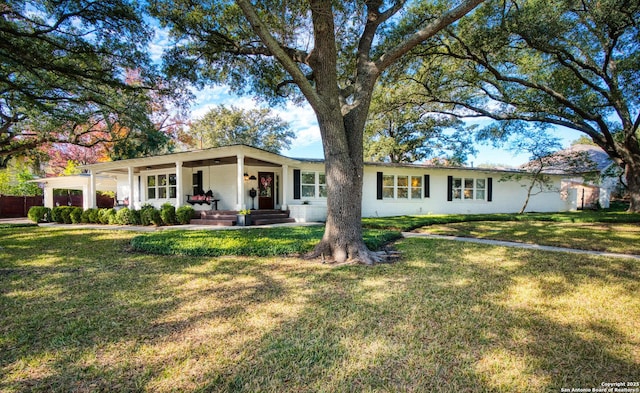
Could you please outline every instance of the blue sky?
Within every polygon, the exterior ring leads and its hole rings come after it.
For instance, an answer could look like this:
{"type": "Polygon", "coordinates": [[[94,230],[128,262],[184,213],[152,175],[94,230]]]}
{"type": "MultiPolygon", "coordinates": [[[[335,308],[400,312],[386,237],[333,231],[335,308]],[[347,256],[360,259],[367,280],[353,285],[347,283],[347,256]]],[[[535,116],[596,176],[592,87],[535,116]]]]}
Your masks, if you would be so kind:
{"type": "MultiPolygon", "coordinates": [[[[285,108],[279,107],[271,109],[290,125],[296,136],[288,150],[282,152],[285,156],[304,158],[323,158],[321,138],[314,113],[308,105],[300,107],[289,103],[285,108]]],[[[200,119],[211,108],[218,105],[234,106],[247,109],[259,107],[259,103],[251,97],[240,97],[230,94],[228,88],[224,86],[212,86],[199,91],[194,91],[196,97],[192,105],[191,119],[200,119]]],[[[478,166],[484,164],[506,165],[516,167],[528,161],[528,154],[518,154],[505,150],[496,149],[490,146],[475,145],[478,154],[468,157],[467,165],[478,166]]],[[[155,38],[149,48],[152,58],[160,64],[163,49],[167,47],[170,41],[167,32],[157,27],[155,38]]],[[[568,147],[570,143],[581,136],[579,132],[567,129],[559,129],[555,135],[559,137],[564,148],[568,147]]]]}
{"type": "MultiPolygon", "coordinates": [[[[312,110],[308,105],[301,107],[289,104],[285,107],[276,107],[271,109],[290,124],[296,136],[288,150],[282,152],[285,156],[301,158],[323,158],[322,146],[320,134],[315,116],[312,110]]],[[[251,97],[240,97],[230,94],[227,87],[222,86],[208,87],[200,91],[195,92],[196,98],[193,104],[191,116],[195,120],[203,117],[206,112],[213,107],[221,104],[248,109],[259,107],[259,103],[251,97]]],[[[515,154],[509,151],[479,144],[475,146],[478,153],[468,158],[467,165],[478,166],[484,164],[492,164],[516,167],[530,160],[528,154],[515,154]]],[[[581,136],[579,132],[567,129],[559,129],[556,134],[561,140],[563,147],[568,147],[570,143],[581,136]]]]}

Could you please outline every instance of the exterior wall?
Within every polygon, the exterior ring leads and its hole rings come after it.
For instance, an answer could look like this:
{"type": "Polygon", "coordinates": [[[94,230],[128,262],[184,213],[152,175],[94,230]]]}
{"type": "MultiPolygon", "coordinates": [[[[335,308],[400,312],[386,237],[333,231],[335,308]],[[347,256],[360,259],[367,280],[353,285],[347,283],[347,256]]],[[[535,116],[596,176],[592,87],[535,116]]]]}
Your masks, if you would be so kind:
{"type": "MultiPolygon", "coordinates": [[[[237,164],[219,165],[189,168],[182,167],[182,178],[183,204],[188,205],[186,195],[194,195],[193,184],[193,174],[202,171],[203,187],[205,192],[212,190],[215,199],[219,199],[218,210],[236,210],[238,203],[238,196],[237,164]]],[[[137,210],[144,204],[150,204],[159,209],[164,203],[169,203],[175,206],[178,198],[156,198],[150,199],[148,194],[148,176],[176,174],[176,168],[167,168],[158,170],[142,171],[134,177],[134,206],[137,210]]],[[[279,187],[276,191],[275,207],[279,209],[282,199],[281,168],[261,166],[244,166],[244,173],[257,177],[259,172],[274,172],[279,187]]],[[[118,183],[117,187],[118,199],[121,200],[130,195],[127,175],[119,175],[117,179],[118,183]]],[[[240,203],[251,209],[252,201],[248,191],[252,188],[258,189],[257,180],[243,180],[245,189],[245,196],[240,203]]],[[[193,204],[193,208],[198,211],[211,210],[214,206],[205,204],[193,204]]],[[[255,202],[256,209],[258,201],[256,197],[255,202]]]]}
{"type": "MultiPolygon", "coordinates": [[[[526,180],[519,182],[513,180],[507,181],[499,181],[503,175],[499,173],[476,169],[470,170],[439,168],[416,168],[373,166],[366,166],[364,173],[363,217],[407,215],[442,214],[517,213],[524,203],[526,196],[526,180]],[[419,176],[424,179],[424,175],[429,175],[429,197],[422,197],[418,199],[386,199],[378,200],[376,191],[377,179],[377,172],[381,172],[386,175],[419,176]],[[485,179],[492,178],[492,201],[488,201],[485,193],[485,200],[447,200],[448,186],[448,176],[459,178],[485,179]]],[[[561,198],[559,191],[551,191],[532,196],[527,207],[526,211],[544,212],[563,211],[570,209],[567,202],[561,198]]],[[[554,189],[560,190],[560,177],[555,180],[554,189]]]]}
{"type": "Polygon", "coordinates": [[[295,219],[298,222],[321,222],[326,221],[327,215],[327,197],[322,197],[317,194],[313,197],[305,196],[301,195],[299,199],[294,199],[295,194],[294,185],[294,171],[299,170],[302,172],[311,172],[322,175],[325,171],[324,163],[313,163],[303,163],[297,166],[288,168],[288,173],[287,178],[289,183],[286,188],[286,198],[287,204],[286,208],[290,211],[290,217],[295,219]]]}
{"type": "MultiPolygon", "coordinates": [[[[414,168],[386,166],[365,166],[363,192],[363,217],[408,215],[443,214],[513,213],[519,211],[525,201],[527,183],[526,178],[519,182],[514,180],[500,181],[503,174],[489,171],[437,168],[414,168]],[[422,189],[420,198],[391,198],[377,199],[377,172],[387,175],[420,177],[424,186],[424,175],[429,175],[429,197],[424,197],[424,188],[422,189]],[[485,190],[485,200],[447,200],[448,176],[459,178],[485,179],[492,178],[492,201],[487,201],[488,190],[485,190]]],[[[299,222],[320,221],[326,220],[326,198],[310,198],[302,196],[298,199],[294,199],[294,189],[293,184],[294,170],[324,172],[324,165],[320,163],[306,163],[294,168],[289,168],[288,176],[290,185],[287,196],[292,218],[299,222]]],[[[571,210],[571,202],[560,195],[560,177],[556,177],[554,186],[555,190],[531,196],[526,211],[547,212],[571,210]]]]}

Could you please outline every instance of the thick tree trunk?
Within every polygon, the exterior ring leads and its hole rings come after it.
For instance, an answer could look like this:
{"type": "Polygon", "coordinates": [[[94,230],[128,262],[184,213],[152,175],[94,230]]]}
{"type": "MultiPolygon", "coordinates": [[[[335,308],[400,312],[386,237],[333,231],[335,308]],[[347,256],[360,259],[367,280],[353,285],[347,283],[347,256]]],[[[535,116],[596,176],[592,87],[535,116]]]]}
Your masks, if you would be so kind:
{"type": "Polygon", "coordinates": [[[339,110],[334,110],[333,113],[317,113],[323,140],[325,159],[325,171],[328,190],[327,197],[327,219],[324,236],[310,256],[315,257],[323,256],[328,257],[339,263],[350,261],[367,264],[372,264],[378,261],[376,254],[368,250],[363,240],[361,219],[362,213],[362,205],[363,167],[362,148],[358,149],[357,136],[362,134],[363,129],[350,129],[345,132],[345,121],[339,110]]]}
{"type": "Polygon", "coordinates": [[[626,177],[628,190],[630,198],[630,206],[627,212],[640,213],[640,162],[637,161],[632,163],[628,163],[626,169],[626,177]]]}

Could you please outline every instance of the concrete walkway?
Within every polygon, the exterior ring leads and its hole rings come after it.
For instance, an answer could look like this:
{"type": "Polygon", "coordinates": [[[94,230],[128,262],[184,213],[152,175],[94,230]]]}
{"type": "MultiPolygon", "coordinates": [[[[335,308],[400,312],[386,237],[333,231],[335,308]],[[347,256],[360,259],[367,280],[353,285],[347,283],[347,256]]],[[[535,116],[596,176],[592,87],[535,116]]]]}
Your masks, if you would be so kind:
{"type": "Polygon", "coordinates": [[[402,235],[406,238],[416,238],[414,237],[455,241],[468,242],[480,244],[527,249],[547,251],[571,253],[606,257],[634,259],[640,261],[640,255],[626,254],[585,250],[560,247],[531,244],[515,242],[473,238],[441,235],[437,235],[425,233],[407,232],[403,232],[402,235]]]}

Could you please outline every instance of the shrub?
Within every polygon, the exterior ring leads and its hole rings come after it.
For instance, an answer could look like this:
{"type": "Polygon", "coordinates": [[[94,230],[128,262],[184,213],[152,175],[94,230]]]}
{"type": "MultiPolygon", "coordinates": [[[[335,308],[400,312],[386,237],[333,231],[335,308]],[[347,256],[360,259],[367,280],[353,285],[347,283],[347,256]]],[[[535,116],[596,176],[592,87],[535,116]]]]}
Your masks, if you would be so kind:
{"type": "Polygon", "coordinates": [[[160,211],[154,208],[153,210],[150,210],[150,223],[154,225],[159,226],[163,225],[163,222],[161,216],[160,211]]]}
{"type": "Polygon", "coordinates": [[[88,209],[90,210],[89,217],[89,221],[90,223],[99,224],[100,222],[100,210],[96,208],[91,208],[93,209],[88,209]]]}
{"type": "Polygon", "coordinates": [[[51,221],[54,222],[58,223],[62,223],[64,222],[61,214],[61,208],[60,206],[56,206],[51,209],[51,221]]]}
{"type": "Polygon", "coordinates": [[[186,225],[184,224],[189,224],[194,215],[195,211],[191,206],[180,206],[176,211],[176,220],[179,224],[186,225]]]}
{"type": "Polygon", "coordinates": [[[80,207],[75,207],[71,209],[70,216],[71,221],[73,224],[77,224],[82,222],[83,209],[80,207]]]}
{"type": "Polygon", "coordinates": [[[41,222],[46,222],[51,220],[51,209],[43,206],[34,206],[29,209],[28,214],[28,218],[36,223],[41,222]]]}
{"type": "Polygon", "coordinates": [[[118,210],[115,216],[115,223],[119,225],[131,225],[135,224],[135,221],[133,215],[133,211],[126,207],[123,208],[119,210],[118,210]]]}
{"type": "Polygon", "coordinates": [[[51,221],[58,223],[70,224],[72,223],[71,216],[71,212],[76,208],[71,206],[55,206],[51,211],[51,221]]]}
{"type": "Polygon", "coordinates": [[[146,226],[151,225],[152,221],[153,212],[155,209],[152,205],[146,204],[141,207],[140,214],[140,224],[146,226]]]}
{"type": "Polygon", "coordinates": [[[71,217],[71,213],[74,208],[75,207],[67,206],[62,206],[60,207],[61,211],[61,214],[63,223],[67,224],[71,224],[72,222],[71,217]]]}
{"type": "Polygon", "coordinates": [[[134,225],[139,225],[141,224],[140,211],[138,210],[132,210],[134,209],[130,210],[132,222],[131,224],[134,225]]]}
{"type": "Polygon", "coordinates": [[[81,215],[81,222],[84,223],[90,223],[90,218],[91,210],[93,209],[86,209],[88,210],[84,210],[81,215]]]}
{"type": "Polygon", "coordinates": [[[176,223],[176,211],[174,206],[169,203],[164,203],[166,204],[163,204],[160,211],[160,215],[163,223],[167,225],[172,225],[176,223]]]}
{"type": "Polygon", "coordinates": [[[114,224],[115,222],[115,217],[116,213],[115,209],[111,208],[107,209],[100,209],[98,215],[100,224],[114,224]]]}

